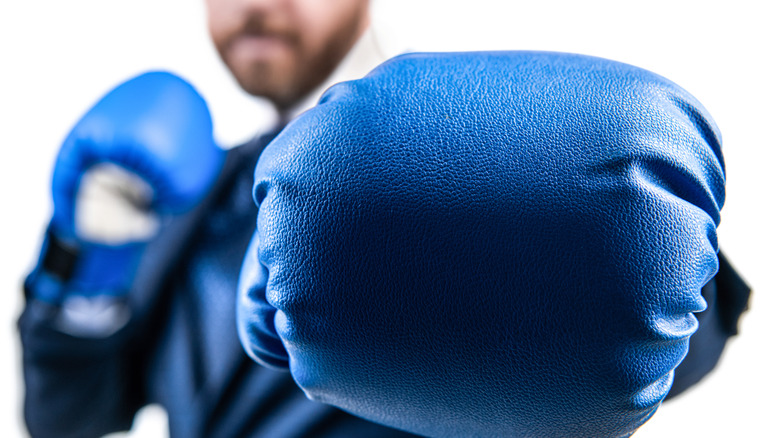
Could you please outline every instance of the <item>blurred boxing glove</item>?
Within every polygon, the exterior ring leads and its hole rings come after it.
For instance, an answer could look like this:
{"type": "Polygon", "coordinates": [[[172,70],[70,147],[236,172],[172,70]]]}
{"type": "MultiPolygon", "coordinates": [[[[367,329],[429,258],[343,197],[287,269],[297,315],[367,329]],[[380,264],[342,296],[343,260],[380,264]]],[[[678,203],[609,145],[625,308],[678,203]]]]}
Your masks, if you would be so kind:
{"type": "Polygon", "coordinates": [[[193,208],[208,192],[222,167],[224,152],[214,144],[210,114],[205,102],[192,86],[177,76],[162,72],[152,72],[133,78],[111,91],[83,116],[67,137],[58,155],[53,174],[52,191],[54,210],[42,261],[43,269],[52,280],[33,289],[37,298],[54,303],[70,297],[122,296],[128,292],[144,246],[158,231],[161,219],[193,208]]]}
{"type": "Polygon", "coordinates": [[[716,228],[724,198],[724,169],[717,128],[697,101],[670,81],[632,66],[586,56],[529,52],[414,54],[392,59],[361,80],[336,85],[323,96],[319,105],[289,125],[262,155],[256,169],[255,199],[259,206],[258,234],[246,257],[239,293],[239,328],[244,347],[259,362],[289,371],[308,396],[372,420],[428,436],[467,436],[605,437],[629,435],[652,415],[668,391],[697,325],[694,315],[707,307],[699,291],[718,270],[716,228]]]}

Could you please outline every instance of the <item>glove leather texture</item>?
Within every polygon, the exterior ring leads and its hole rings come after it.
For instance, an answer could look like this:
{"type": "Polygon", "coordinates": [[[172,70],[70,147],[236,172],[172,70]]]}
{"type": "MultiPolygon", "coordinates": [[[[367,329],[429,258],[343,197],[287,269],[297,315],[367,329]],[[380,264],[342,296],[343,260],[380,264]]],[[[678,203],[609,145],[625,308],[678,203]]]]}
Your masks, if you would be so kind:
{"type": "Polygon", "coordinates": [[[700,289],[718,270],[716,228],[724,199],[725,174],[718,129],[700,103],[678,86],[654,73],[613,61],[578,55],[538,52],[477,52],[405,55],[386,62],[363,79],[336,85],[324,94],[319,105],[292,122],[263,153],[256,167],[254,195],[259,207],[258,232],[244,262],[238,300],[239,332],[245,348],[258,362],[289,371],[307,396],[381,423],[430,436],[522,436],[559,437],[628,436],[651,417],[667,393],[697,325],[694,314],[707,308],[700,289]]]}

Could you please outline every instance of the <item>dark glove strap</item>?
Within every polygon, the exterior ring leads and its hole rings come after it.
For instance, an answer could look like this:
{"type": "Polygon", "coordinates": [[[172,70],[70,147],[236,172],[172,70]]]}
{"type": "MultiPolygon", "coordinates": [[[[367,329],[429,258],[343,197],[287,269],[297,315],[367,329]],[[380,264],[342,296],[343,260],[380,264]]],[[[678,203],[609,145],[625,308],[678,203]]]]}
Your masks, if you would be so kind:
{"type": "Polygon", "coordinates": [[[736,271],[722,252],[718,255],[720,267],[715,279],[718,295],[718,312],[720,321],[723,329],[730,336],[736,335],[738,331],[738,324],[740,317],[749,307],[749,300],[751,291],[749,286],[736,271]]]}
{"type": "Polygon", "coordinates": [[[71,279],[75,270],[76,263],[80,252],[78,247],[65,242],[58,237],[49,229],[47,232],[47,237],[41,264],[44,271],[63,282],[65,282],[71,279]]]}
{"type": "Polygon", "coordinates": [[[666,399],[673,398],[698,382],[713,370],[721,358],[725,345],[729,338],[737,333],[737,327],[740,316],[746,311],[750,293],[750,288],[731,265],[721,251],[718,255],[719,261],[719,272],[702,289],[702,295],[708,303],[708,309],[695,315],[699,322],[699,327],[696,333],[691,337],[689,349],[687,356],[675,371],[675,377],[673,385],[666,399]]]}

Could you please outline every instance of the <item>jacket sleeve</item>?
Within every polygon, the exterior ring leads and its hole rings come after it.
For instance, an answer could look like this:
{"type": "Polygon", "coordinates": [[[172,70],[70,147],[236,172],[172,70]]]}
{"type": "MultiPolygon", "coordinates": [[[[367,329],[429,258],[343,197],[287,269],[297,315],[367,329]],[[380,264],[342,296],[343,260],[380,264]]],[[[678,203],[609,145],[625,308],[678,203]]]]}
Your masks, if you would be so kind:
{"type": "Polygon", "coordinates": [[[24,416],[30,434],[34,437],[99,437],[111,432],[129,429],[136,411],[142,406],[144,400],[141,370],[130,341],[131,324],[106,337],[100,338],[70,335],[60,330],[56,325],[61,312],[61,307],[32,298],[31,290],[39,285],[40,277],[39,272],[35,271],[25,281],[26,305],[18,323],[23,349],[23,364],[25,385],[24,416]]]}
{"type": "MultiPolygon", "coordinates": [[[[61,281],[46,267],[51,235],[44,241],[41,259],[26,279],[24,287],[26,304],[18,323],[23,351],[23,366],[25,389],[24,416],[30,434],[34,437],[99,437],[111,432],[129,430],[135,414],[147,401],[148,364],[161,333],[165,329],[166,313],[170,304],[171,274],[185,250],[191,234],[205,207],[201,206],[193,211],[168,222],[144,252],[130,290],[114,304],[114,314],[109,317],[123,322],[100,332],[106,324],[85,325],[83,321],[74,325],[68,304],[76,295],[69,290],[67,281],[61,281]],[[117,313],[116,308],[127,313],[123,316],[117,313]]],[[[94,312],[87,319],[104,315],[94,312]]]]}
{"type": "MultiPolygon", "coordinates": [[[[138,409],[144,404],[144,356],[142,327],[155,303],[153,297],[159,296],[159,286],[150,280],[155,276],[147,267],[138,271],[138,280],[146,278],[147,282],[135,281],[132,289],[101,303],[105,296],[90,297],[74,291],[66,276],[60,275],[73,261],[51,233],[47,233],[37,265],[24,282],[25,307],[17,323],[23,349],[23,368],[25,388],[24,415],[27,427],[32,437],[98,437],[116,431],[128,430],[138,409]],[[72,303],[77,300],[98,306],[74,316],[72,303]]],[[[161,271],[156,276],[162,278],[161,271]]]]}

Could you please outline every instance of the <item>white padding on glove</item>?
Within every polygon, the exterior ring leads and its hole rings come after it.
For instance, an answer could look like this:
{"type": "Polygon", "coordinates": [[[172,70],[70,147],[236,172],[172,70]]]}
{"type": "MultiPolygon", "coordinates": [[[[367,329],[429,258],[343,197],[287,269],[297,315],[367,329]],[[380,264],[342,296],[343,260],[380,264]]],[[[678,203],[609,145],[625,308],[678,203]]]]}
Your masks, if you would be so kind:
{"type": "Polygon", "coordinates": [[[89,242],[113,245],[119,245],[127,243],[148,240],[156,234],[160,226],[160,218],[149,208],[153,194],[153,188],[140,177],[115,164],[102,163],[92,167],[83,175],[77,196],[75,212],[76,232],[79,238],[89,242]]]}
{"type": "Polygon", "coordinates": [[[74,295],[66,298],[62,305],[60,315],[55,321],[56,327],[61,331],[76,337],[89,338],[105,338],[115,333],[124,326],[130,320],[130,312],[125,302],[119,300],[115,297],[101,295],[92,297],[74,295]]]}

